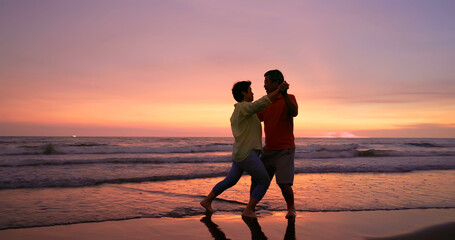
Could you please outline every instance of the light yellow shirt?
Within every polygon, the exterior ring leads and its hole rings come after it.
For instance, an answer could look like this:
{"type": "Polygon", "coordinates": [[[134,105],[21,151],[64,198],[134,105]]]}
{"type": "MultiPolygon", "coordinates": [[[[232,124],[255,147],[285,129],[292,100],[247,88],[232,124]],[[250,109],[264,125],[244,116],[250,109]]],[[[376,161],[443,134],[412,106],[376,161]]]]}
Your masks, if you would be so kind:
{"type": "Polygon", "coordinates": [[[262,150],[262,129],[260,121],[257,116],[256,113],[260,112],[266,108],[271,102],[267,95],[253,102],[241,102],[234,104],[235,108],[230,119],[231,124],[231,128],[235,141],[233,145],[233,151],[232,155],[233,161],[240,162],[247,158],[251,150],[255,149],[262,150]]]}

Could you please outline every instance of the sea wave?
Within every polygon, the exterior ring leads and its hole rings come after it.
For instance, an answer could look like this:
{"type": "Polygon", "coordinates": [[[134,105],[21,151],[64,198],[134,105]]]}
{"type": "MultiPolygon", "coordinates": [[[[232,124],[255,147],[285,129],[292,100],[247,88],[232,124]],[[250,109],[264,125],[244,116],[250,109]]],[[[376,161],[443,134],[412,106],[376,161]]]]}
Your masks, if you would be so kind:
{"type": "Polygon", "coordinates": [[[111,165],[116,164],[165,164],[188,163],[216,163],[231,162],[232,160],[231,156],[225,156],[200,156],[184,157],[186,156],[178,157],[149,157],[139,158],[135,157],[117,158],[91,159],[52,160],[46,159],[35,159],[13,160],[4,160],[0,161],[0,167],[21,167],[44,166],[78,165],[107,164],[111,165]]]}
{"type": "Polygon", "coordinates": [[[62,154],[109,154],[132,153],[141,153],[145,154],[150,153],[193,153],[216,152],[232,151],[232,145],[228,144],[215,143],[211,144],[201,145],[179,146],[125,146],[101,144],[87,144],[65,145],[49,144],[36,145],[28,146],[30,145],[12,146],[0,148],[0,155],[39,155],[62,154]]]}
{"type": "Polygon", "coordinates": [[[0,181],[0,190],[5,189],[32,188],[57,188],[80,187],[95,186],[103,184],[112,184],[131,183],[154,182],[160,181],[179,180],[186,180],[204,178],[208,178],[224,176],[228,173],[226,172],[215,172],[209,173],[191,174],[175,175],[153,176],[146,177],[126,178],[109,178],[103,179],[81,178],[57,179],[46,178],[36,179],[31,179],[28,181],[16,181],[6,180],[0,181]]]}
{"type": "MultiPolygon", "coordinates": [[[[83,143],[62,145],[52,144],[10,146],[0,147],[0,156],[41,155],[76,155],[97,154],[101,155],[106,154],[174,154],[179,153],[183,154],[188,153],[211,153],[224,152],[228,153],[232,151],[232,145],[225,143],[215,143],[206,144],[198,144],[183,146],[127,146],[92,143],[83,143]]],[[[410,147],[405,147],[401,148],[393,147],[389,149],[379,148],[366,148],[357,144],[343,144],[321,145],[316,144],[306,145],[296,145],[296,158],[302,158],[306,159],[313,158],[342,158],[365,157],[391,157],[414,156],[455,156],[455,148],[444,146],[432,143],[406,143],[406,145],[417,147],[417,150],[410,147]]]]}
{"type": "MultiPolygon", "coordinates": [[[[366,157],[394,157],[417,156],[455,156],[455,151],[450,148],[445,149],[441,146],[436,150],[429,150],[425,147],[424,149],[420,150],[413,150],[406,148],[399,149],[395,150],[387,149],[363,149],[357,144],[337,144],[333,145],[305,145],[296,147],[296,158],[302,158],[306,159],[315,158],[319,159],[322,158],[343,158],[366,157]]],[[[418,145],[421,147],[426,146],[431,144],[424,143],[424,145],[418,145]]]]}
{"type": "Polygon", "coordinates": [[[432,143],[424,142],[419,142],[417,143],[405,143],[408,145],[417,147],[432,148],[443,148],[447,146],[445,146],[432,143]]]}
{"type": "MultiPolygon", "coordinates": [[[[77,158],[80,155],[62,156],[55,156],[51,158],[42,157],[38,156],[34,158],[28,158],[24,155],[21,159],[13,158],[8,158],[0,159],[0,167],[22,167],[45,166],[81,165],[105,164],[105,165],[128,164],[161,164],[165,165],[169,164],[186,163],[190,164],[205,163],[230,163],[232,160],[230,152],[220,152],[216,154],[178,153],[180,154],[136,154],[132,155],[126,154],[121,157],[117,157],[116,154],[101,156],[95,159],[96,154],[77,158]]],[[[454,157],[455,161],[455,151],[437,151],[439,152],[425,151],[418,152],[406,151],[378,150],[373,149],[361,151],[354,149],[349,150],[302,152],[296,152],[295,157],[296,161],[331,159],[335,160],[340,159],[373,158],[392,158],[423,157],[454,157]]]]}
{"type": "Polygon", "coordinates": [[[386,150],[381,150],[371,149],[365,150],[349,149],[336,151],[335,150],[315,151],[308,152],[300,151],[296,152],[295,157],[298,158],[309,159],[314,158],[318,159],[327,158],[344,158],[367,157],[403,157],[434,156],[455,156],[455,151],[408,151],[386,150]]]}
{"type": "Polygon", "coordinates": [[[455,170],[455,164],[451,165],[435,165],[430,164],[426,165],[411,166],[401,165],[389,165],[377,167],[378,166],[357,166],[353,167],[347,166],[328,166],[306,167],[296,168],[294,173],[404,173],[416,171],[446,170],[455,170]]]}
{"type": "MultiPolygon", "coordinates": [[[[231,164],[230,160],[225,159],[222,163],[175,163],[164,166],[160,164],[156,166],[148,166],[138,163],[133,164],[127,163],[117,166],[112,164],[103,166],[93,165],[79,166],[53,165],[18,167],[3,168],[3,173],[0,177],[0,189],[29,188],[81,187],[112,183],[112,184],[150,182],[177,180],[183,180],[218,177],[225,177],[231,164]]],[[[453,157],[442,156],[442,157],[383,158],[374,161],[370,158],[330,159],[295,159],[295,174],[314,173],[404,173],[416,171],[447,170],[455,170],[455,162],[453,157]]]]}

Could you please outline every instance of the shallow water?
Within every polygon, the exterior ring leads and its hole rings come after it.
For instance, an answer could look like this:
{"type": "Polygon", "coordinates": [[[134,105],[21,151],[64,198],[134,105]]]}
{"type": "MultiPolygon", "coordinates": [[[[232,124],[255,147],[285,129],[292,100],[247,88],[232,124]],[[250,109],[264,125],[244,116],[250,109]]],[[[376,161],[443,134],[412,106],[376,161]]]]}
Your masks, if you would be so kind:
{"type": "MultiPolygon", "coordinates": [[[[146,217],[183,217],[201,214],[203,209],[199,206],[199,202],[217,182],[223,179],[231,165],[232,138],[160,138],[88,137],[79,138],[57,137],[0,137],[0,229],[146,217]]],[[[295,200],[298,211],[359,211],[389,209],[455,208],[455,139],[319,139],[297,138],[296,144],[295,173],[295,200]]],[[[212,206],[219,211],[239,213],[246,205],[251,180],[245,175],[236,186],[223,193],[212,206]]],[[[263,216],[285,210],[285,204],[277,184],[273,183],[258,207],[258,213],[263,216]]]]}
{"type": "MultiPolygon", "coordinates": [[[[0,191],[0,211],[3,215],[0,219],[0,229],[61,224],[147,217],[184,217],[204,214],[199,202],[222,177],[201,179],[163,181],[143,183],[109,184],[86,187],[30,189],[12,189],[0,191]]],[[[455,208],[455,170],[401,173],[348,173],[296,174],[294,187],[297,211],[323,212],[328,211],[354,211],[406,209],[455,208]]],[[[218,200],[214,201],[213,208],[220,213],[225,212],[241,213],[248,199],[250,180],[249,176],[243,176],[237,185],[220,195],[218,200]]],[[[273,183],[257,208],[260,216],[268,215],[285,210],[285,203],[277,185],[273,183]]]]}
{"type": "MultiPolygon", "coordinates": [[[[0,189],[71,187],[94,186],[107,183],[133,183],[204,178],[225,176],[231,165],[232,138],[112,138],[104,137],[94,138],[34,137],[0,137],[0,189]]],[[[295,168],[296,173],[387,173],[429,170],[455,170],[455,139],[317,139],[297,138],[296,143],[295,168]]]]}

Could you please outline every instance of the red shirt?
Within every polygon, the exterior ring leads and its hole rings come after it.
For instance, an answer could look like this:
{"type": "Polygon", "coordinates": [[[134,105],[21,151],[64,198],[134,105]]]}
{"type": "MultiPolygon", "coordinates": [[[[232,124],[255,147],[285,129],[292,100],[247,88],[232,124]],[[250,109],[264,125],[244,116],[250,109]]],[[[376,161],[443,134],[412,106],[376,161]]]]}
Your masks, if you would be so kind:
{"type": "MultiPolygon", "coordinates": [[[[280,150],[290,148],[295,149],[295,145],[293,131],[293,118],[288,113],[288,109],[286,103],[281,94],[279,94],[274,100],[266,109],[261,112],[257,114],[259,119],[264,122],[264,131],[266,136],[264,149],[271,150],[280,150]]],[[[291,101],[297,106],[298,106],[294,95],[288,94],[291,101]]]]}

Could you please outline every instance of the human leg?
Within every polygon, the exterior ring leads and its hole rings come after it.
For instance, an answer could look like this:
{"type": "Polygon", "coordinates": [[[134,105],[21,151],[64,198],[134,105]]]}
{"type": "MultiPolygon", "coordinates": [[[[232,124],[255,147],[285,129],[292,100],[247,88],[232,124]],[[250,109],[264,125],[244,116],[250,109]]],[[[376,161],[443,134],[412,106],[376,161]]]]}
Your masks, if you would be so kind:
{"type": "Polygon", "coordinates": [[[242,213],[242,217],[253,218],[257,218],[255,212],[254,214],[254,210],[257,204],[259,203],[260,199],[255,198],[251,197],[250,198],[247,206],[242,213]]]}
{"type": "Polygon", "coordinates": [[[215,195],[212,190],[205,199],[200,202],[200,205],[205,208],[207,213],[213,213],[213,210],[211,206],[212,201],[217,197],[215,195]]]}
{"type": "Polygon", "coordinates": [[[243,171],[236,162],[233,162],[232,166],[226,178],[215,185],[212,190],[205,199],[200,202],[200,205],[205,208],[208,213],[213,213],[213,210],[211,206],[212,201],[219,195],[227,189],[233,186],[237,183],[241,176],[243,172],[243,171]]]}
{"type": "MultiPolygon", "coordinates": [[[[264,150],[260,156],[260,159],[262,162],[269,176],[270,180],[270,182],[273,178],[273,177],[275,174],[276,169],[273,162],[269,160],[273,160],[274,151],[264,150]]],[[[256,187],[257,185],[254,178],[253,177],[251,178],[250,195],[251,195],[256,187]]]]}
{"type": "Polygon", "coordinates": [[[285,149],[280,151],[280,152],[276,166],[277,170],[276,171],[276,180],[281,190],[283,196],[286,202],[287,206],[288,214],[287,212],[286,218],[292,218],[296,216],[294,201],[294,193],[292,188],[294,177],[294,157],[295,149],[285,149]]]}
{"type": "Polygon", "coordinates": [[[250,160],[249,164],[245,164],[244,170],[249,174],[251,175],[252,179],[252,180],[255,184],[254,188],[252,190],[251,195],[253,198],[262,199],[270,185],[270,178],[263,164],[260,159],[257,157],[255,158],[250,160]]]}
{"type": "Polygon", "coordinates": [[[254,211],[256,204],[262,199],[266,192],[270,184],[270,178],[262,162],[259,158],[257,151],[252,151],[247,159],[242,162],[242,168],[248,173],[252,176],[252,180],[255,184],[251,191],[249,203],[241,215],[244,217],[256,218],[254,211]]]}
{"type": "Polygon", "coordinates": [[[282,194],[286,202],[287,206],[288,214],[287,212],[286,218],[292,218],[296,216],[294,201],[294,195],[292,187],[292,185],[288,184],[279,184],[282,194]]]}

